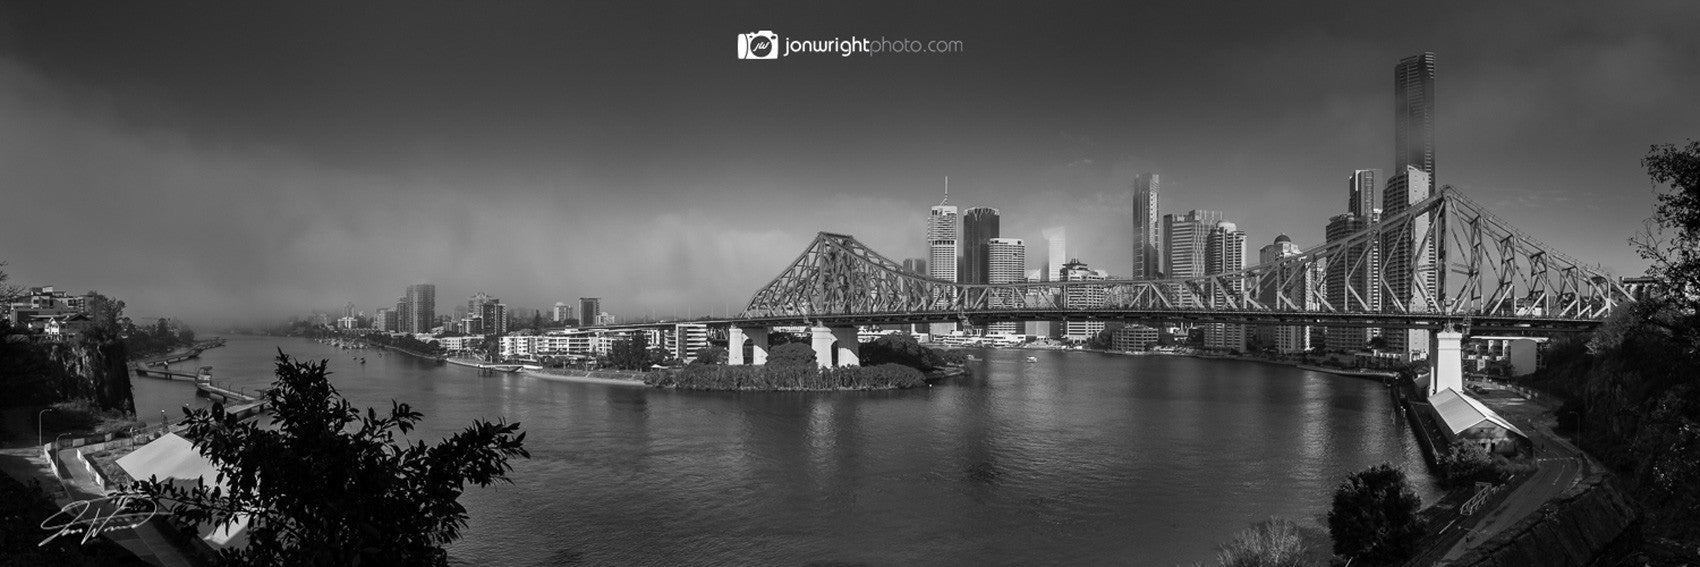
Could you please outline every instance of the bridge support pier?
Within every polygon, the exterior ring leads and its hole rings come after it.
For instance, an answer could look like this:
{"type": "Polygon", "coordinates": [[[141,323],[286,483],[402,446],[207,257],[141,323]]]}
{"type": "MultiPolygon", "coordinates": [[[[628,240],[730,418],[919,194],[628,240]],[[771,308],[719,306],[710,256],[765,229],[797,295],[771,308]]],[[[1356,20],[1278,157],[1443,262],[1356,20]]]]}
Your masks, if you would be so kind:
{"type": "Polygon", "coordinates": [[[1430,340],[1430,384],[1428,395],[1433,395],[1450,388],[1462,392],[1464,387],[1462,365],[1462,345],[1463,333],[1451,330],[1441,330],[1432,333],[1430,340]]]}
{"type": "Polygon", "coordinates": [[[859,366],[857,346],[859,346],[856,327],[818,327],[810,327],[811,337],[811,345],[815,351],[817,364],[822,367],[859,366]]]}
{"type": "Polygon", "coordinates": [[[733,325],[728,330],[728,365],[765,365],[769,348],[768,336],[769,329],[762,327],[743,328],[733,325]],[[747,339],[752,345],[750,356],[746,359],[743,346],[747,339]]]}

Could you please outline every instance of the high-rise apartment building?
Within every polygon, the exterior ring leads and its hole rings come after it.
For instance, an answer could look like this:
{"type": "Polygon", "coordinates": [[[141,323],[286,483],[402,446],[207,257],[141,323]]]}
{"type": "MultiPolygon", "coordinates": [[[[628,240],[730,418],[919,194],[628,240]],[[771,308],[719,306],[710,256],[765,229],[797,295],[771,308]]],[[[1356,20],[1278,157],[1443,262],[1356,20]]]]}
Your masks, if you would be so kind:
{"type": "Polygon", "coordinates": [[[422,284],[408,285],[403,298],[402,317],[403,332],[414,333],[423,333],[430,332],[436,324],[437,318],[436,313],[435,288],[433,284],[422,284]]]}
{"type": "Polygon", "coordinates": [[[1132,183],[1133,199],[1133,230],[1131,279],[1157,279],[1162,268],[1162,259],[1159,247],[1162,226],[1159,210],[1159,176],[1155,174],[1138,174],[1132,183]]]}
{"type": "MultiPolygon", "coordinates": [[[[940,280],[954,282],[958,279],[959,232],[959,219],[957,207],[948,203],[948,188],[945,197],[940,204],[931,207],[928,220],[926,237],[929,253],[927,268],[929,277],[940,280]]],[[[934,323],[929,326],[930,333],[936,335],[948,333],[956,329],[956,325],[952,323],[934,323]]],[[[932,299],[937,302],[948,302],[949,298],[937,297],[932,299]]]]}
{"type": "Polygon", "coordinates": [[[972,207],[962,213],[962,237],[960,243],[962,254],[958,281],[964,283],[987,283],[988,269],[988,241],[999,237],[999,210],[989,207],[972,207]]]}
{"type": "Polygon", "coordinates": [[[581,326],[598,325],[598,317],[602,312],[599,298],[591,297],[581,297],[579,300],[579,320],[581,326]]]}
{"type": "MultiPolygon", "coordinates": [[[[1026,251],[1024,241],[1020,239],[1008,238],[993,238],[988,241],[987,252],[988,266],[987,283],[993,284],[1016,283],[1023,282],[1026,278],[1026,251]]],[[[1017,308],[1023,306],[1024,299],[1017,290],[1001,290],[999,294],[989,298],[993,308],[1017,308]]],[[[988,333],[1015,334],[1022,332],[1023,326],[1018,322],[999,322],[988,325],[988,333]]]]}
{"type": "MultiPolygon", "coordinates": [[[[1383,231],[1380,250],[1388,293],[1383,297],[1382,312],[1420,312],[1429,310],[1431,299],[1437,290],[1438,272],[1435,243],[1424,241],[1432,223],[1432,212],[1415,217],[1402,230],[1383,231]]],[[[1433,186],[1429,174],[1414,166],[1407,166],[1389,179],[1384,195],[1383,218],[1396,216],[1429,197],[1433,186]]],[[[1429,331],[1417,329],[1386,329],[1383,334],[1390,348],[1404,352],[1414,358],[1425,357],[1429,349],[1429,331]]]]}
{"type": "Polygon", "coordinates": [[[508,332],[507,306],[501,303],[499,299],[490,297],[482,291],[469,298],[467,306],[467,319],[473,321],[462,331],[470,334],[503,335],[508,332]]]}
{"type": "MultiPolygon", "coordinates": [[[[1205,251],[1205,275],[1235,272],[1245,268],[1245,250],[1246,234],[1238,229],[1236,224],[1228,221],[1220,221],[1207,232],[1205,251]]],[[[1232,323],[1206,323],[1204,327],[1206,348],[1242,352],[1246,350],[1246,332],[1244,324],[1232,323]]],[[[1238,295],[1246,291],[1241,289],[1228,289],[1226,293],[1238,295]]],[[[1235,279],[1228,283],[1234,286],[1243,285],[1243,280],[1235,279]]]]}
{"type": "Polygon", "coordinates": [[[389,308],[378,308],[375,312],[372,325],[375,329],[385,332],[395,332],[397,327],[396,322],[396,312],[389,308]]]}
{"type": "Polygon", "coordinates": [[[1348,208],[1348,213],[1359,217],[1368,218],[1377,205],[1376,194],[1378,170],[1368,169],[1366,170],[1355,170],[1353,174],[1348,180],[1348,193],[1349,197],[1348,208]]]}
{"type": "MultiPolygon", "coordinates": [[[[1105,303],[1106,291],[1103,286],[1088,285],[1084,286],[1070,286],[1063,288],[1063,305],[1070,309],[1094,309],[1102,307],[1105,303]]],[[[1065,340],[1078,341],[1089,340],[1105,329],[1105,322],[1095,320],[1071,320],[1063,322],[1061,334],[1065,340]]],[[[1100,270],[1093,270],[1086,264],[1077,260],[1070,260],[1061,268],[1058,279],[1064,282],[1087,281],[1098,281],[1107,279],[1107,274],[1100,270]]]]}
{"type": "Polygon", "coordinates": [[[1395,151],[1394,176],[1405,172],[1407,167],[1413,167],[1424,172],[1431,183],[1436,179],[1435,150],[1435,56],[1431,51],[1401,59],[1395,69],[1395,151]]]}

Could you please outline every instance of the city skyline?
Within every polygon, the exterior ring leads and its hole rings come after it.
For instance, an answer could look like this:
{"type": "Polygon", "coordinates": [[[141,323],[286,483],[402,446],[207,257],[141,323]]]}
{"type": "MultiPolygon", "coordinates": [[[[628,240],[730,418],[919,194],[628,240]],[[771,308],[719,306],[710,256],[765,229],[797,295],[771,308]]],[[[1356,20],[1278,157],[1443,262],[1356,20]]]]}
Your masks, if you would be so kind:
{"type": "Polygon", "coordinates": [[[0,12],[0,116],[15,134],[3,156],[9,205],[29,212],[0,225],[0,241],[33,244],[0,250],[16,282],[94,290],[127,300],[134,314],[216,321],[236,313],[273,317],[344,304],[385,307],[407,282],[431,282],[459,297],[484,288],[529,311],[574,297],[599,295],[628,314],[699,312],[741,304],[820,231],[851,233],[891,258],[928,257],[921,234],[943,176],[952,176],[957,203],[1001,210],[1000,236],[1041,243],[1044,227],[1067,227],[1071,255],[1115,275],[1131,274],[1132,205],[1128,187],[1137,172],[1162,176],[1162,213],[1220,209],[1257,243],[1285,233],[1306,250],[1321,242],[1328,219],[1339,212],[1339,177],[1360,170],[1396,171],[1388,71],[1411,54],[1433,52],[1440,68],[1433,144],[1445,147],[1448,183],[1557,249],[1627,276],[1644,267],[1625,242],[1650,213],[1654,194],[1638,162],[1650,144],[1682,141],[1700,117],[1685,101],[1700,55],[1679,22],[1693,21],[1696,7],[1647,3],[1534,13],[1519,5],[1435,7],[1388,31],[1352,25],[1376,10],[1348,4],[1194,12],[1159,4],[1119,11],[1047,6],[1040,28],[1019,6],[985,6],[966,19],[950,7],[843,10],[691,8],[659,23],[635,7],[490,6],[469,18],[466,5],[426,5],[406,15],[343,13],[312,19],[296,8],[268,7],[227,14],[115,5],[108,10],[5,3],[0,12]],[[965,54],[738,62],[731,54],[732,34],[769,27],[783,33],[880,34],[963,40],[965,54]],[[1163,20],[1149,35],[1118,31],[1129,18],[1163,20]]]}

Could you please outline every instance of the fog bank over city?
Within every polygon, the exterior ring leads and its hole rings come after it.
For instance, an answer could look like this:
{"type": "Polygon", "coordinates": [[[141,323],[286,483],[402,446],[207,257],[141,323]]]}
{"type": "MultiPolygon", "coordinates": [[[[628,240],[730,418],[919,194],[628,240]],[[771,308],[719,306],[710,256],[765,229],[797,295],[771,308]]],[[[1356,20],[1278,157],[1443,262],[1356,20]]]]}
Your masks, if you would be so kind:
{"type": "Polygon", "coordinates": [[[235,322],[354,305],[365,311],[392,305],[408,283],[435,283],[443,309],[483,290],[524,312],[590,295],[621,317],[733,311],[822,231],[849,233],[895,260],[925,255],[924,222],[950,176],[952,204],[999,208],[1004,236],[1027,239],[1029,267],[1045,265],[1042,229],[1066,226],[1069,254],[1115,275],[1129,271],[1130,181],[1140,171],[1163,175],[1162,213],[1211,208],[1237,221],[1254,249],[1284,233],[1302,247],[1321,242],[1327,217],[1344,211],[1348,174],[1392,167],[1391,70],[1400,57],[1431,50],[1437,57],[1438,177],[1555,248],[1625,275],[1644,269],[1624,241],[1638,231],[1654,197],[1639,162],[1650,144],[1681,141],[1700,121],[1691,93],[1700,92],[1700,42],[1687,29],[1700,15],[1693,3],[1648,2],[1553,9],[1540,3],[1453,6],[1391,18],[1382,8],[1342,2],[1332,5],[1203,9],[1180,4],[1113,9],[984,5],[926,8],[680,7],[661,17],[641,7],[441,4],[365,12],[321,7],[275,7],[240,15],[163,7],[0,4],[0,170],[5,172],[0,254],[13,283],[97,291],[126,300],[130,316],[235,322]],[[805,36],[887,35],[963,41],[963,53],[737,60],[733,37],[758,28],[805,36]]]}

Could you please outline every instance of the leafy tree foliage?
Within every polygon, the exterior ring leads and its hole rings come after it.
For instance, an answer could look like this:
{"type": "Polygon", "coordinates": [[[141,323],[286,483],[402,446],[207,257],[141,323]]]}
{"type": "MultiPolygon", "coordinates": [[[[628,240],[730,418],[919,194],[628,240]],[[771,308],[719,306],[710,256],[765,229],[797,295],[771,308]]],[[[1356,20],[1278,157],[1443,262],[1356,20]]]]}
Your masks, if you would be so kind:
{"type": "Polygon", "coordinates": [[[770,349],[766,365],[778,367],[814,367],[818,365],[815,353],[811,345],[801,342],[791,342],[770,349]]]}
{"type": "Polygon", "coordinates": [[[1351,475],[1336,490],[1328,520],[1334,553],[1353,560],[1381,564],[1393,563],[1411,555],[1422,532],[1417,516],[1421,503],[1403,471],[1388,464],[1382,464],[1351,475]]]}
{"type": "Polygon", "coordinates": [[[214,463],[226,488],[173,484],[151,479],[130,486],[172,507],[177,518],[192,522],[222,522],[246,515],[249,545],[220,552],[223,560],[237,565],[447,565],[444,546],[458,539],[469,515],[457,501],[468,482],[482,487],[507,478],[510,458],[529,457],[519,425],[476,421],[465,430],[434,445],[398,442],[396,433],[407,434],[423,416],[406,405],[394,402],[387,416],[353,407],[326,379],[326,362],[298,362],[279,352],[274,387],[265,395],[274,413],[274,426],[267,428],[229,416],[220,405],[188,413],[186,432],[201,453],[214,463]]]}
{"type": "MultiPolygon", "coordinates": [[[[18,285],[4,283],[11,277],[4,271],[0,269],[0,301],[8,301],[22,292],[22,288],[18,285]]],[[[0,261],[0,268],[8,264],[4,261],[0,261]]]]}
{"type": "Polygon", "coordinates": [[[1113,330],[1105,329],[1087,339],[1085,343],[1086,348],[1100,350],[1108,350],[1113,343],[1113,330]]]}
{"type": "Polygon", "coordinates": [[[660,360],[654,356],[648,341],[648,334],[643,332],[633,332],[628,338],[616,341],[611,346],[608,358],[609,364],[618,369],[631,370],[646,369],[660,360]]]}
{"type": "Polygon", "coordinates": [[[692,363],[696,365],[722,365],[727,363],[728,359],[728,353],[726,349],[716,346],[709,346],[698,350],[695,358],[692,363]]]}
{"type": "Polygon", "coordinates": [[[798,343],[808,345],[812,343],[812,337],[805,333],[794,333],[773,331],[768,336],[768,340],[769,348],[774,348],[786,344],[798,343]]]}
{"type": "Polygon", "coordinates": [[[910,336],[899,334],[889,334],[860,345],[858,351],[858,358],[863,366],[873,366],[890,363],[899,364],[925,372],[943,365],[944,361],[937,353],[921,345],[910,336]]]}
{"type": "Polygon", "coordinates": [[[1298,567],[1327,565],[1330,559],[1326,535],[1314,527],[1303,527],[1288,519],[1272,518],[1237,533],[1232,541],[1220,547],[1217,552],[1218,563],[1224,567],[1298,567]]]}
{"type": "Polygon", "coordinates": [[[1670,144],[1653,146],[1642,162],[1653,182],[1668,186],[1670,190],[1660,194],[1648,232],[1635,242],[1642,257],[1652,261],[1647,273],[1656,278],[1663,287],[1666,300],[1677,302],[1686,312],[1693,313],[1700,307],[1700,141],[1691,141],[1682,149],[1670,144]],[[1669,240],[1662,238],[1668,232],[1669,240]]]}
{"type": "MultiPolygon", "coordinates": [[[[124,302],[94,292],[87,300],[85,304],[86,313],[89,318],[91,327],[103,328],[115,331],[121,330],[119,321],[123,316],[124,302]]],[[[133,334],[134,329],[122,329],[133,334]]],[[[159,325],[165,326],[164,320],[160,320],[159,325]]]]}

